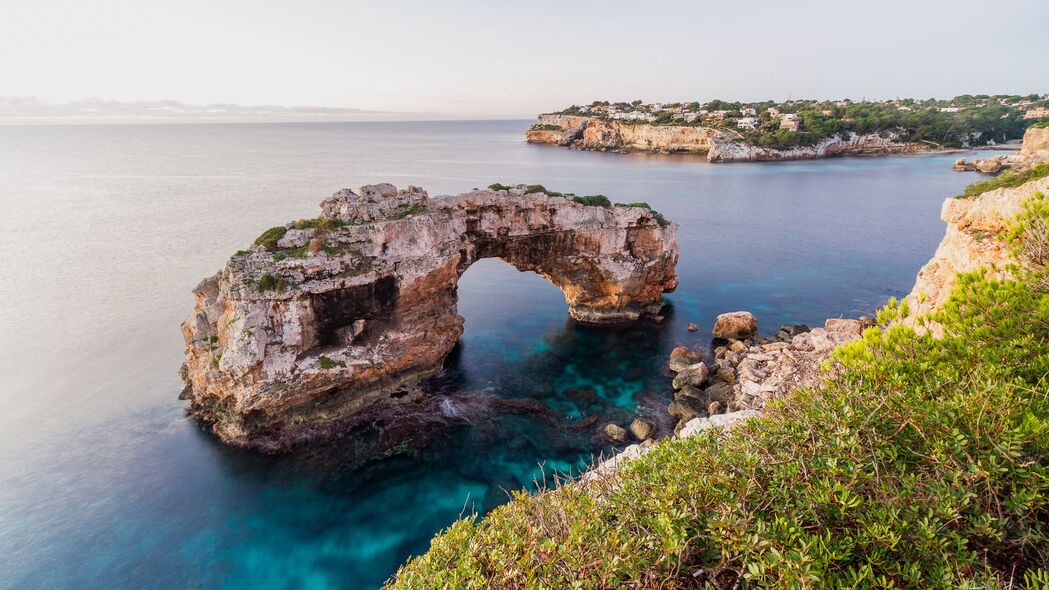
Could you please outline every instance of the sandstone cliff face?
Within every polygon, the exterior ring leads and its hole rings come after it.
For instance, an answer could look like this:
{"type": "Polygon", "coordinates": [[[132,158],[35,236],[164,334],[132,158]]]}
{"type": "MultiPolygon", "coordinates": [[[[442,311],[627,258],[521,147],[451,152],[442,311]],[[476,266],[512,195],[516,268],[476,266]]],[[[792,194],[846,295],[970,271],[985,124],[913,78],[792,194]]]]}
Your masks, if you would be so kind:
{"type": "Polygon", "coordinates": [[[633,207],[590,207],[548,195],[477,191],[430,200],[424,190],[412,187],[401,192],[389,184],[362,187],[360,195],[344,189],[322,203],[323,217],[309,223],[287,224],[276,241],[233,256],[222,271],[195,287],[196,307],[182,327],[186,345],[183,398],[191,401],[191,409],[225,442],[278,449],[312,428],[380,406],[410,401],[417,395],[419,379],[436,371],[463,331],[463,320],[456,310],[458,277],[476,260],[496,256],[520,269],[537,272],[562,289],[574,319],[593,322],[626,320],[658,316],[663,294],[677,287],[675,225],[661,226],[648,209],[633,207]]]}
{"type": "Polygon", "coordinates": [[[879,155],[921,153],[930,149],[922,144],[897,142],[895,134],[871,134],[859,135],[850,133],[847,137],[836,136],[828,138],[813,146],[803,146],[782,150],[760,147],[733,140],[716,141],[708,154],[708,160],[719,162],[742,161],[771,161],[816,159],[835,156],[850,155],[879,155]]]}
{"type": "Polygon", "coordinates": [[[1009,247],[998,237],[1011,219],[1022,211],[1022,202],[1036,192],[1049,192],[1049,177],[1031,181],[1019,187],[996,189],[971,198],[948,198],[942,206],[941,217],[947,224],[946,234],[931,260],[920,270],[911,293],[905,298],[912,312],[911,324],[915,316],[940,308],[946,301],[957,280],[957,274],[987,268],[991,276],[1005,276],[1005,266],[1010,260],[1009,247]]]}

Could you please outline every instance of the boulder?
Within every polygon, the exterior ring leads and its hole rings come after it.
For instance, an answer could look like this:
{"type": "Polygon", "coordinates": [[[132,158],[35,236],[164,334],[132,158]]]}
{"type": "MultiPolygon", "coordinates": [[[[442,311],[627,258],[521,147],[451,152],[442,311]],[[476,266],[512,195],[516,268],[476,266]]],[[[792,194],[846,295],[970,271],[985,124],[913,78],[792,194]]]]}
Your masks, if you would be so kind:
{"type": "Polygon", "coordinates": [[[706,398],[705,394],[700,388],[690,385],[686,385],[674,392],[674,400],[683,400],[687,399],[694,400],[705,400],[706,398]]]}
{"type": "Polygon", "coordinates": [[[680,389],[686,385],[690,385],[694,387],[701,387],[706,381],[710,373],[709,369],[704,363],[700,362],[687,366],[679,371],[672,383],[673,389],[680,389]]]}
{"type": "Polygon", "coordinates": [[[736,375],[734,370],[728,367],[719,368],[716,374],[718,379],[724,382],[731,384],[735,383],[736,379],[736,375]]]}
{"type": "Polygon", "coordinates": [[[749,312],[743,311],[722,314],[717,317],[713,329],[713,334],[714,338],[725,339],[735,338],[740,339],[750,338],[756,334],[758,327],[757,320],[754,315],[749,312]]]}
{"type": "Polygon", "coordinates": [[[686,367],[701,362],[704,356],[700,353],[684,346],[678,346],[673,349],[670,356],[669,368],[674,372],[678,372],[682,370],[686,367]]]}
{"type": "Polygon", "coordinates": [[[604,431],[607,436],[614,441],[619,442],[625,442],[628,435],[627,430],[616,424],[610,423],[605,426],[604,431]]]}
{"type": "Polygon", "coordinates": [[[631,423],[629,429],[631,433],[639,440],[642,441],[649,439],[656,432],[656,425],[650,421],[640,418],[635,418],[631,423]]]}
{"type": "Polygon", "coordinates": [[[844,336],[861,336],[864,328],[863,324],[860,320],[831,318],[826,320],[825,324],[825,328],[828,332],[832,332],[844,336]]]}
{"type": "Polygon", "coordinates": [[[701,413],[697,405],[686,401],[682,401],[674,400],[669,404],[668,408],[669,414],[680,421],[687,421],[700,415],[701,413]]]}
{"type": "Polygon", "coordinates": [[[707,429],[717,427],[730,427],[735,424],[749,418],[756,417],[758,412],[751,410],[739,410],[741,411],[718,415],[712,415],[706,418],[696,418],[691,421],[680,431],[679,436],[684,438],[685,437],[693,436],[707,429]]]}

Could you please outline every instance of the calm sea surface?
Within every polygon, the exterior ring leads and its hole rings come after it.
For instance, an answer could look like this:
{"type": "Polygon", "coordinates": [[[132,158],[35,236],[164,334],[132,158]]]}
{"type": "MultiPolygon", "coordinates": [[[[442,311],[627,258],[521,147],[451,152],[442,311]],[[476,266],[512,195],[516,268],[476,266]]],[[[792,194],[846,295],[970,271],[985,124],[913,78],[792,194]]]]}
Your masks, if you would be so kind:
{"type": "Polygon", "coordinates": [[[677,344],[705,345],[715,314],[742,309],[753,311],[767,334],[783,323],[819,323],[828,316],[859,316],[906,292],[943,234],[939,204],[976,177],[949,170],[956,155],[828,160],[797,163],[711,165],[696,157],[592,154],[523,143],[528,121],[472,122],[38,127],[0,127],[0,588],[377,588],[407,556],[424,551],[431,536],[466,510],[487,511],[549,471],[572,469],[604,448],[596,433],[604,423],[662,411],[669,397],[669,380],[661,373],[668,353],[677,344]],[[554,190],[605,194],[615,201],[644,200],[680,224],[680,282],[666,323],[596,329],[571,322],[561,292],[537,275],[519,272],[498,260],[479,261],[461,280],[459,310],[466,319],[465,335],[432,388],[448,418],[418,449],[362,465],[351,447],[327,445],[278,458],[222,447],[183,414],[177,371],[184,351],[178,323],[192,310],[191,288],[268,226],[318,214],[318,202],[339,188],[384,181],[423,186],[432,196],[500,183],[541,183],[554,190]],[[687,322],[698,322],[701,332],[687,333],[687,322]]]}

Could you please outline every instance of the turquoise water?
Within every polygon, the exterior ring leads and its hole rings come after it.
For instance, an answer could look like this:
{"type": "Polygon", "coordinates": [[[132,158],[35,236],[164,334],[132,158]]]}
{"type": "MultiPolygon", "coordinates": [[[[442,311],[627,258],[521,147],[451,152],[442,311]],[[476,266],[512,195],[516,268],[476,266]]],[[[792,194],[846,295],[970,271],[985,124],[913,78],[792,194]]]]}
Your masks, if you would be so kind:
{"type": "Polygon", "coordinates": [[[375,588],[462,512],[484,512],[506,500],[505,490],[528,487],[553,471],[575,469],[605,448],[598,432],[605,423],[664,412],[670,385],[661,368],[673,345],[705,345],[716,313],[749,308],[768,333],[784,322],[820,323],[824,317],[865,313],[907,290],[943,234],[939,204],[975,177],[949,171],[957,155],[833,160],[795,163],[711,165],[692,157],[599,154],[528,145],[520,140],[528,121],[480,122],[161,126],[0,127],[0,298],[0,434],[0,588],[375,588]],[[337,188],[381,181],[424,186],[433,195],[501,182],[538,182],[557,190],[605,194],[618,201],[645,200],[680,224],[681,282],[664,323],[611,328],[581,326],[569,320],[561,293],[541,278],[492,259],[479,262],[461,279],[460,311],[467,321],[463,341],[431,384],[435,409],[413,422],[414,439],[383,460],[363,460],[382,434],[381,426],[287,456],[267,457],[221,446],[184,415],[177,372],[183,352],[178,324],[192,307],[191,287],[267,227],[289,219],[316,216],[318,202],[337,188]],[[699,322],[700,332],[687,333],[687,322],[699,322]]]}

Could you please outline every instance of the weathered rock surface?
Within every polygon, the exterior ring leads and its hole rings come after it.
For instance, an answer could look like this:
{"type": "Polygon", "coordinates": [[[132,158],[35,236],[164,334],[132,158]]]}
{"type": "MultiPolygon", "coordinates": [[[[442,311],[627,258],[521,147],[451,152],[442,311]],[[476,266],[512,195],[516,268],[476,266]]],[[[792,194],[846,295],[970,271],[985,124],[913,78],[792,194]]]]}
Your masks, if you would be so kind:
{"type": "Polygon", "coordinates": [[[344,189],[322,203],[323,217],[271,230],[277,239],[232,257],[224,269],[195,287],[196,307],[182,327],[187,354],[181,373],[186,385],[182,397],[189,400],[191,412],[211,425],[218,437],[229,443],[279,449],[299,438],[296,433],[373,408],[408,401],[418,395],[418,380],[435,372],[461,335],[463,320],[456,310],[458,277],[476,260],[497,256],[523,271],[536,271],[563,290],[572,317],[589,323],[659,317],[663,294],[677,287],[675,225],[662,226],[648,209],[633,207],[598,208],[543,194],[484,190],[432,199],[416,186],[400,191],[389,184],[362,187],[360,195],[344,189]]]}
{"type": "Polygon", "coordinates": [[[813,159],[844,155],[873,155],[921,153],[935,149],[927,144],[899,142],[896,133],[853,134],[830,137],[812,146],[802,146],[782,150],[755,146],[745,142],[742,135],[733,130],[691,125],[657,125],[562,114],[541,114],[535,125],[526,132],[526,140],[531,143],[558,145],[584,150],[599,151],[678,153],[706,154],[708,160],[714,162],[749,161],[768,161],[813,159]]]}
{"type": "Polygon", "coordinates": [[[960,159],[955,162],[952,170],[959,171],[975,171],[985,174],[992,175],[1007,170],[1022,172],[1042,163],[1049,162],[1049,128],[1039,128],[1031,127],[1026,130],[1018,153],[968,161],[960,159]]]}
{"type": "Polygon", "coordinates": [[[757,320],[753,314],[745,311],[739,311],[721,314],[717,317],[712,331],[715,338],[724,339],[743,339],[753,337],[757,332],[757,320]]]}
{"type": "Polygon", "coordinates": [[[897,134],[888,132],[859,135],[851,132],[845,136],[836,135],[823,140],[812,146],[799,146],[787,149],[775,149],[756,146],[727,137],[719,138],[708,153],[707,159],[714,162],[745,161],[775,161],[815,159],[848,155],[882,155],[923,153],[931,151],[935,148],[926,144],[899,142],[897,134]]]}
{"type": "Polygon", "coordinates": [[[1022,202],[1036,192],[1049,192],[1049,176],[1031,181],[1018,187],[996,189],[971,198],[947,198],[942,206],[941,217],[947,224],[946,233],[932,258],[919,272],[913,289],[905,299],[911,311],[909,324],[913,324],[917,316],[939,308],[944,304],[957,281],[957,274],[986,268],[991,276],[1001,277],[1006,275],[1005,265],[1010,261],[1009,247],[999,235],[1007,226],[1010,219],[1022,211],[1022,202]]]}
{"type": "MultiPolygon", "coordinates": [[[[713,369],[701,363],[670,368],[677,373],[672,382],[675,393],[667,411],[678,421],[675,431],[679,434],[694,419],[713,417],[724,412],[737,413],[742,410],[762,410],[769,399],[782,396],[797,387],[817,387],[824,375],[819,366],[837,345],[860,338],[866,325],[861,320],[828,318],[824,327],[811,330],[805,325],[783,326],[771,340],[753,340],[757,320],[748,312],[735,312],[718,317],[731,317],[734,326],[742,318],[750,316],[745,325],[755,324],[751,335],[741,340],[732,340],[731,346],[719,346],[715,349],[713,369]]],[[[688,358],[685,346],[674,350],[679,358],[688,358]]]]}

